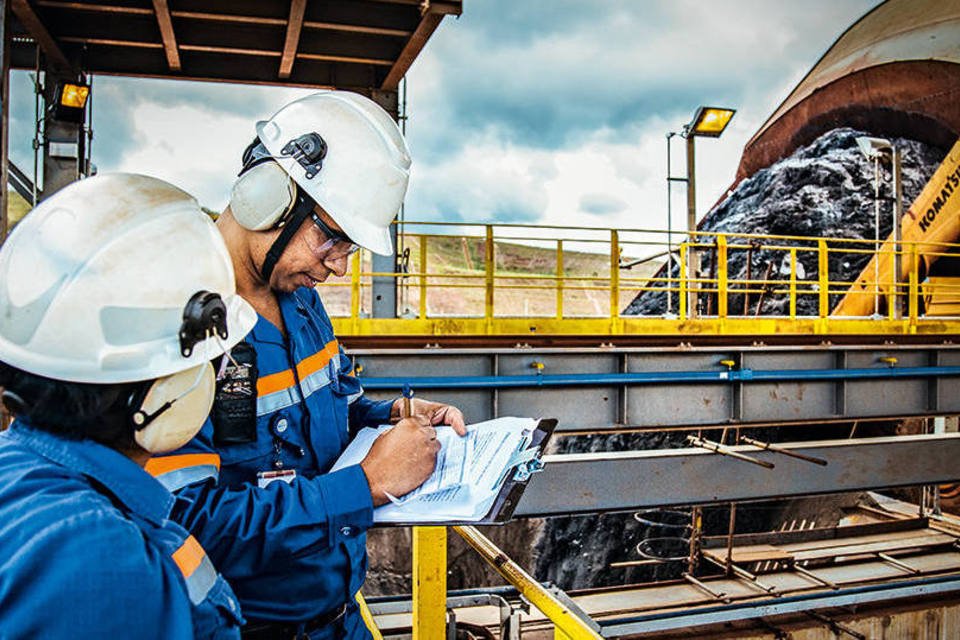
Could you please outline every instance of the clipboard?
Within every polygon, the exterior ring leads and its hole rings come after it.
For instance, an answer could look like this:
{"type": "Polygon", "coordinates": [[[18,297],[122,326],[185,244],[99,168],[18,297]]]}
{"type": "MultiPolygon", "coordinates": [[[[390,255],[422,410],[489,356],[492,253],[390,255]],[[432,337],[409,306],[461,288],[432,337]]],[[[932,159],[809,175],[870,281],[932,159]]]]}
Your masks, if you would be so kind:
{"type": "Polygon", "coordinates": [[[558,423],[557,419],[540,419],[523,451],[518,451],[518,458],[523,461],[507,469],[507,478],[502,485],[488,512],[483,518],[476,520],[452,520],[375,523],[375,527],[442,526],[469,525],[502,525],[510,520],[532,474],[544,468],[540,461],[546,446],[558,423]]]}

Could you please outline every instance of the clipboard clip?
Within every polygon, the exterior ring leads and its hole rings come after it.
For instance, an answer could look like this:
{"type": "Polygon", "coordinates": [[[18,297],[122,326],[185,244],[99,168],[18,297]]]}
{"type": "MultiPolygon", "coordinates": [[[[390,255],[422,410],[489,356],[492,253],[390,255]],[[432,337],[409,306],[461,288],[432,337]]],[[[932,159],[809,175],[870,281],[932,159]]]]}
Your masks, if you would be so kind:
{"type": "Polygon", "coordinates": [[[544,464],[539,458],[535,458],[521,463],[516,466],[513,480],[519,482],[525,482],[530,479],[533,473],[541,472],[544,468],[544,464]]]}

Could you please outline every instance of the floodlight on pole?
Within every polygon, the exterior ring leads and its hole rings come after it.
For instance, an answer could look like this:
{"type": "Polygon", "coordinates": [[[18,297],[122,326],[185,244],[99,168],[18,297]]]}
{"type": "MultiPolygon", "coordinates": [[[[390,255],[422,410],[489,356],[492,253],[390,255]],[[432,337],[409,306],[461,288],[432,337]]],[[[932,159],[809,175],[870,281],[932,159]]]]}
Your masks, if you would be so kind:
{"type": "Polygon", "coordinates": [[[891,280],[894,318],[901,319],[903,313],[899,282],[901,277],[902,261],[902,196],[901,157],[898,149],[887,139],[873,137],[861,136],[855,139],[863,155],[874,163],[875,181],[874,207],[875,219],[875,232],[874,315],[879,316],[880,279],[879,266],[880,244],[880,219],[879,168],[881,161],[889,159],[891,163],[894,196],[893,219],[892,224],[894,244],[893,276],[891,280]]]}
{"type": "Polygon", "coordinates": [[[66,122],[80,124],[84,122],[86,104],[90,93],[90,86],[86,84],[69,82],[61,82],[56,89],[54,108],[54,118],[66,122]]]}
{"type": "Polygon", "coordinates": [[[694,142],[696,137],[719,137],[724,132],[735,113],[734,109],[715,107],[700,106],[696,111],[692,120],[683,127],[682,135],[686,140],[687,182],[687,223],[691,247],[688,252],[687,261],[688,294],[687,313],[689,317],[696,317],[698,313],[697,307],[698,295],[695,281],[698,276],[698,266],[699,256],[693,245],[696,241],[694,233],[697,227],[696,210],[695,169],[695,147],[694,142]]]}

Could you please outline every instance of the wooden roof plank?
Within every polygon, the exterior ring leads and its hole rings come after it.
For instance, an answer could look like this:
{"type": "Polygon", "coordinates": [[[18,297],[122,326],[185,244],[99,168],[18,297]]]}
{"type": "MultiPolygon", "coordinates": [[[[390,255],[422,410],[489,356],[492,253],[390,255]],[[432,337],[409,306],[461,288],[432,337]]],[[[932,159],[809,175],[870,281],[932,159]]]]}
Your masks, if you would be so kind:
{"type": "Polygon", "coordinates": [[[10,4],[11,9],[17,18],[39,45],[52,65],[59,70],[66,71],[72,71],[72,66],[56,40],[51,34],[30,5],[28,0],[12,0],[10,4]]]}
{"type": "Polygon", "coordinates": [[[182,70],[176,39],[173,28],[171,16],[167,0],[153,0],[153,5],[161,35],[165,52],[170,70],[178,72],[182,70]]]}
{"type": "Polygon", "coordinates": [[[389,91],[396,91],[401,80],[424,47],[429,38],[439,25],[443,18],[443,14],[428,11],[422,17],[416,29],[407,42],[381,85],[381,89],[389,91]]]}
{"type": "Polygon", "coordinates": [[[306,0],[291,0],[289,17],[287,23],[285,42],[279,69],[278,77],[282,79],[289,79],[296,56],[298,46],[303,25],[306,6],[306,0]]]}

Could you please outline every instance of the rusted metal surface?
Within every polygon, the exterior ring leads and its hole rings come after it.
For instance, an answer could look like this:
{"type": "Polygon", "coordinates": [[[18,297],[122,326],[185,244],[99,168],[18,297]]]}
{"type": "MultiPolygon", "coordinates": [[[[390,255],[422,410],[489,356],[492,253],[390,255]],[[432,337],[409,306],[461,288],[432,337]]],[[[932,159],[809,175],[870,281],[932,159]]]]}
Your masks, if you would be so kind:
{"type": "Polygon", "coordinates": [[[960,131],[960,50],[956,45],[960,21],[960,3],[956,0],[888,0],[859,20],[836,41],[746,145],[737,174],[738,181],[771,164],[830,129],[843,125],[866,129],[877,135],[902,136],[948,148],[960,131]]]}

